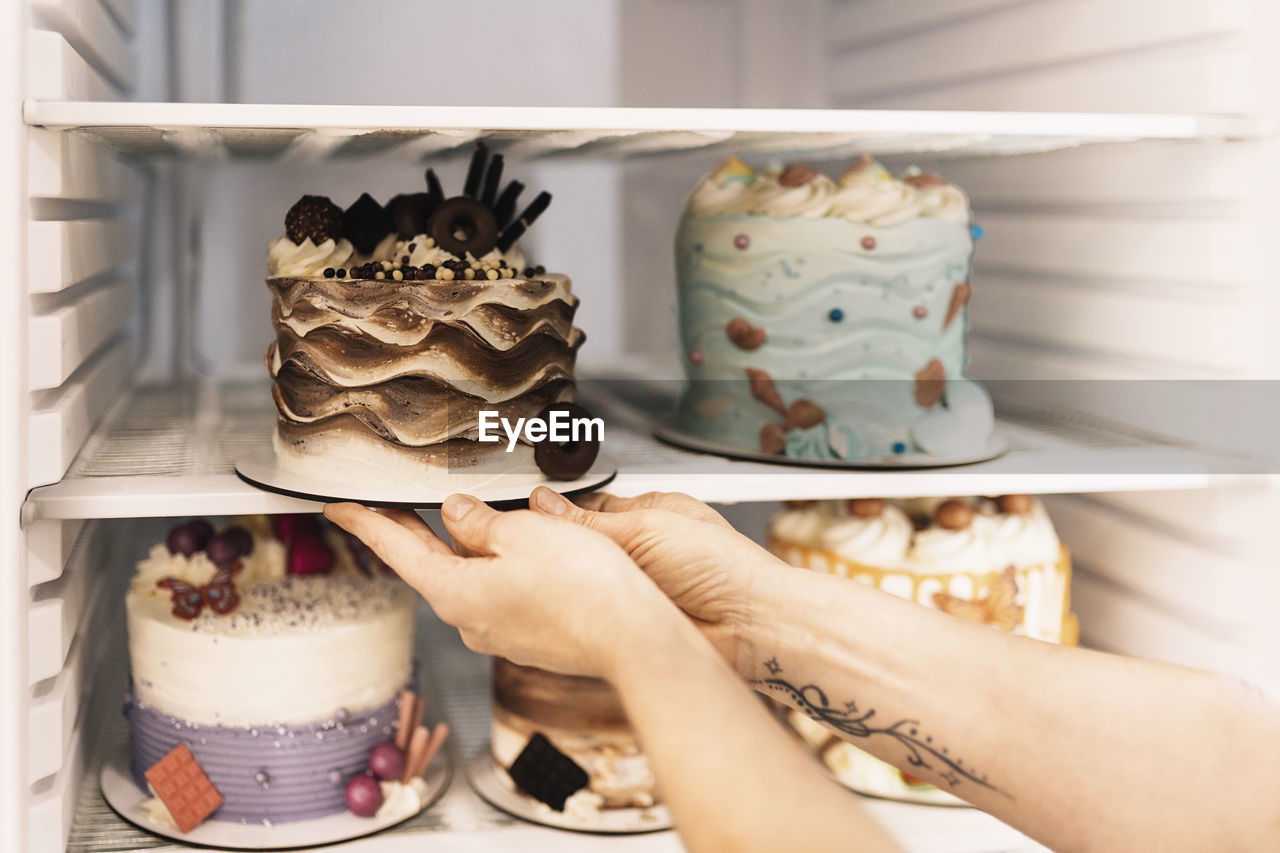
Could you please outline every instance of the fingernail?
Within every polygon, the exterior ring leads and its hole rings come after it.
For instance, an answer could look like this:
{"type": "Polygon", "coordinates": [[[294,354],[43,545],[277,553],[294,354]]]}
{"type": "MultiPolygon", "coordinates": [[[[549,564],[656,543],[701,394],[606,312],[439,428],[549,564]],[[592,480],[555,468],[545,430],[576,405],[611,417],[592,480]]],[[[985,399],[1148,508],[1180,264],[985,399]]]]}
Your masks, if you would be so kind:
{"type": "Polygon", "coordinates": [[[454,494],[448,497],[442,505],[441,511],[448,518],[455,521],[460,520],[472,510],[475,505],[475,501],[467,496],[454,494]]]}
{"type": "Polygon", "coordinates": [[[562,496],[547,487],[540,487],[535,491],[534,500],[539,509],[551,515],[562,515],[568,510],[568,504],[562,496]]]}

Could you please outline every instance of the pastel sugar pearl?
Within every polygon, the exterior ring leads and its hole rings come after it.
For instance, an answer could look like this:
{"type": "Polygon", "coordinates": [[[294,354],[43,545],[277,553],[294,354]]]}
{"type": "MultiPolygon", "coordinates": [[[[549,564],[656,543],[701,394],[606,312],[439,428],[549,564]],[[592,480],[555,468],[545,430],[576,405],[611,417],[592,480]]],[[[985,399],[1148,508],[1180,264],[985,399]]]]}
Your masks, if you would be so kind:
{"type": "Polygon", "coordinates": [[[705,353],[700,349],[695,348],[689,351],[688,356],[690,362],[695,365],[701,365],[705,360],[705,353]]]}
{"type": "Polygon", "coordinates": [[[748,235],[744,234],[737,234],[734,238],[733,242],[735,247],[740,250],[746,250],[750,245],[750,239],[748,235]]]}

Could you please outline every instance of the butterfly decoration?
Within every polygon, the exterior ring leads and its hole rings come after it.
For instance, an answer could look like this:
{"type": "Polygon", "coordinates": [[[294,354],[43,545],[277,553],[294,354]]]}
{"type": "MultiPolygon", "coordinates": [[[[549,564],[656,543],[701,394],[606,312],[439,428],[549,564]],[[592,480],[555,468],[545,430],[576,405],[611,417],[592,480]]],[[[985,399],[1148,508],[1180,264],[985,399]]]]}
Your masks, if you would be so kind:
{"type": "Polygon", "coordinates": [[[969,600],[941,592],[934,593],[933,600],[936,607],[943,612],[983,624],[991,625],[1002,630],[1013,631],[1022,620],[1024,608],[1015,603],[1018,591],[1015,568],[1008,566],[988,589],[985,598],[969,600]]]}
{"type": "Polygon", "coordinates": [[[206,605],[217,614],[226,615],[235,610],[240,602],[240,597],[234,586],[234,576],[243,570],[243,563],[238,560],[220,568],[207,585],[196,586],[171,576],[158,580],[155,586],[170,590],[173,606],[172,613],[175,617],[186,620],[194,620],[200,615],[206,605]]]}

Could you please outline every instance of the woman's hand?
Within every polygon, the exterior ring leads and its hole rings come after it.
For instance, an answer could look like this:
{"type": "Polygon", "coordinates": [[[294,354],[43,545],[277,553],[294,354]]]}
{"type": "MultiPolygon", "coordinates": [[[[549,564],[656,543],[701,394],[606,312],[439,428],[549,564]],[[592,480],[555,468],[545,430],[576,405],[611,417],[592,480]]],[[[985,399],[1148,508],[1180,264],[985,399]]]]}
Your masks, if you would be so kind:
{"type": "Polygon", "coordinates": [[[681,493],[648,493],[635,498],[622,498],[597,492],[577,498],[577,506],[549,489],[539,487],[530,498],[530,509],[604,534],[625,551],[667,596],[675,602],[696,624],[731,665],[741,669],[748,664],[742,644],[744,629],[752,620],[753,588],[758,586],[762,575],[785,565],[735,529],[708,505],[681,493]]]}
{"type": "Polygon", "coordinates": [[[366,543],[420,593],[442,620],[457,627],[466,645],[475,651],[505,657],[517,663],[568,674],[610,677],[615,666],[653,630],[661,630],[680,615],[621,549],[602,534],[557,519],[527,511],[498,512],[469,496],[453,495],[442,506],[442,517],[459,553],[449,549],[414,511],[384,509],[375,511],[350,503],[326,505],[325,516],[366,543]]]}

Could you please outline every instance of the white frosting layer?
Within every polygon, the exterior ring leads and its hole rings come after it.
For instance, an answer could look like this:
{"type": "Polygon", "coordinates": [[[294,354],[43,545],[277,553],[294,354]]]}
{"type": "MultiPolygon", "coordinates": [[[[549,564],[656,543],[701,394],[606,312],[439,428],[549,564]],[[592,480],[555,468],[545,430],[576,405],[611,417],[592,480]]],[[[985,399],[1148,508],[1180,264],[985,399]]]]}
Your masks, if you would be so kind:
{"type": "Polygon", "coordinates": [[[337,241],[329,239],[316,246],[309,237],[300,244],[296,244],[285,235],[274,240],[269,244],[267,264],[271,275],[312,276],[322,274],[325,269],[344,267],[352,258],[354,249],[350,242],[344,239],[337,241]]]}
{"type": "MultiPolygon", "coordinates": [[[[207,608],[195,621],[174,617],[170,598],[166,590],[131,589],[126,598],[130,659],[135,693],[139,703],[195,724],[242,726],[309,723],[331,719],[340,707],[355,713],[389,702],[410,678],[415,597],[406,585],[391,576],[371,579],[350,575],[281,576],[251,585],[236,583],[242,601],[232,613],[220,616],[207,608]]],[[[151,572],[155,554],[142,564],[151,572]]]]}
{"type": "Polygon", "coordinates": [[[784,186],[779,179],[786,173],[774,170],[757,173],[734,158],[701,181],[689,198],[687,211],[694,216],[739,214],[805,218],[833,217],[876,226],[891,226],[919,216],[966,224],[970,217],[968,199],[960,189],[932,176],[922,180],[917,172],[910,171],[896,179],[872,158],[864,157],[855,162],[841,177],[838,184],[821,174],[814,174],[805,182],[795,186],[784,186]]]}
{"type": "Polygon", "coordinates": [[[771,525],[771,536],[781,549],[793,546],[824,549],[854,563],[912,574],[982,573],[1056,563],[1060,555],[1060,540],[1042,503],[1035,499],[1030,514],[999,513],[992,502],[982,503],[970,526],[956,531],[935,524],[916,532],[908,515],[929,515],[943,499],[912,499],[887,504],[879,517],[861,518],[850,515],[844,501],[817,501],[805,507],[784,509],[775,516],[771,525]]]}

